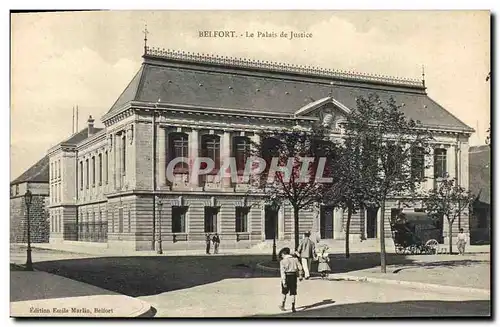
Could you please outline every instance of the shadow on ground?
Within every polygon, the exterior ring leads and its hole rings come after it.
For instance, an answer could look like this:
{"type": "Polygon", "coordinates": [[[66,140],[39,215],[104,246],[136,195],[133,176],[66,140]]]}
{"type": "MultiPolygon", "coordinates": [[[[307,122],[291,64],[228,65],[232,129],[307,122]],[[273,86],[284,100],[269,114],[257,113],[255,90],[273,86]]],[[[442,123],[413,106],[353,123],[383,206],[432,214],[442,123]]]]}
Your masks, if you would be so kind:
{"type": "MultiPolygon", "coordinates": [[[[199,255],[195,256],[147,256],[84,258],[38,262],[34,264],[35,269],[66,277],[112,291],[134,297],[151,295],[198,286],[232,278],[251,278],[278,277],[278,271],[263,271],[256,267],[257,263],[269,262],[270,255],[234,255],[214,256],[199,255]]],[[[354,254],[348,259],[342,254],[334,254],[330,256],[332,273],[345,273],[353,271],[378,267],[380,263],[380,254],[375,252],[354,254]]],[[[404,255],[387,254],[387,264],[404,267],[416,264],[414,260],[404,255]]],[[[443,261],[435,264],[438,266],[462,264],[463,261],[443,261]]],[[[429,262],[424,265],[431,265],[435,263],[429,262]]],[[[274,266],[278,267],[278,263],[274,262],[274,266]]],[[[467,265],[474,260],[468,260],[467,265]]]]}
{"type": "Polygon", "coordinates": [[[458,267],[469,267],[474,266],[480,264],[489,264],[490,262],[486,260],[474,260],[469,259],[465,260],[454,260],[434,262],[414,263],[398,268],[393,271],[394,273],[398,273],[404,270],[417,268],[422,269],[428,269],[430,270],[438,268],[445,268],[452,269],[458,267]]]}
{"type": "MultiPolygon", "coordinates": [[[[75,259],[38,262],[34,264],[35,269],[59,275],[133,297],[153,295],[169,291],[178,290],[215,282],[231,278],[249,278],[278,277],[278,271],[262,271],[256,267],[257,263],[269,261],[270,255],[235,255],[215,256],[162,256],[110,257],[75,259]]],[[[378,253],[365,253],[361,254],[353,254],[348,260],[342,255],[332,255],[332,265],[333,272],[345,272],[376,267],[379,263],[380,258],[378,253]]],[[[388,255],[387,264],[411,264],[413,261],[401,255],[388,255]]]]}
{"type": "Polygon", "coordinates": [[[491,317],[491,302],[486,300],[462,301],[406,301],[383,303],[368,302],[347,304],[321,304],[324,302],[335,302],[331,300],[324,300],[313,305],[316,308],[297,308],[297,312],[287,312],[271,315],[263,315],[251,316],[254,318],[260,317],[271,318],[291,318],[310,317],[319,318],[323,317],[328,318],[348,318],[375,317],[380,318],[393,317],[409,317],[413,318],[424,317],[449,317],[453,316],[472,317],[491,317]]]}
{"type": "Polygon", "coordinates": [[[59,298],[99,295],[108,295],[117,294],[111,290],[99,288],[95,286],[78,283],[71,279],[62,278],[49,274],[37,272],[21,271],[10,271],[10,302],[20,301],[37,300],[59,298]]]}

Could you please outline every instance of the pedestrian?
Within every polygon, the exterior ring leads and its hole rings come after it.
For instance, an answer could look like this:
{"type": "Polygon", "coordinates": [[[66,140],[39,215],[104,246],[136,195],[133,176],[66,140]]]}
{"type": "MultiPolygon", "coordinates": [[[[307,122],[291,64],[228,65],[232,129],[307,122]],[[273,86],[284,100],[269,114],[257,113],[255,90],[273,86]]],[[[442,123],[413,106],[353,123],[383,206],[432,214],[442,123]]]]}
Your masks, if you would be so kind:
{"type": "Polygon", "coordinates": [[[317,255],[319,263],[318,266],[318,271],[321,275],[321,278],[324,279],[328,276],[327,275],[331,270],[331,269],[329,265],[330,258],[329,260],[328,246],[324,245],[325,246],[320,247],[317,255]]]}
{"type": "Polygon", "coordinates": [[[315,258],[315,244],[310,238],[310,233],[306,232],[303,239],[299,245],[297,251],[301,259],[302,264],[304,271],[306,280],[310,278],[310,273],[312,260],[315,258]]]}
{"type": "Polygon", "coordinates": [[[297,290],[297,279],[302,280],[303,272],[303,268],[300,263],[298,259],[290,254],[291,253],[290,248],[284,248],[279,252],[280,262],[281,292],[282,296],[282,301],[279,307],[282,311],[286,311],[285,306],[287,294],[290,294],[292,301],[292,312],[296,312],[296,308],[295,306],[296,302],[297,290]]]}
{"type": "Polygon", "coordinates": [[[220,239],[219,235],[216,232],[214,236],[213,235],[212,241],[214,245],[214,254],[218,254],[219,251],[220,239]]]}
{"type": "Polygon", "coordinates": [[[207,233],[206,236],[206,254],[210,254],[210,250],[211,244],[210,246],[211,241],[211,237],[209,233],[207,233]]]}
{"type": "Polygon", "coordinates": [[[457,236],[457,244],[458,250],[460,255],[464,255],[465,251],[465,246],[467,242],[467,236],[464,232],[464,229],[462,228],[459,229],[459,233],[457,236]]]}

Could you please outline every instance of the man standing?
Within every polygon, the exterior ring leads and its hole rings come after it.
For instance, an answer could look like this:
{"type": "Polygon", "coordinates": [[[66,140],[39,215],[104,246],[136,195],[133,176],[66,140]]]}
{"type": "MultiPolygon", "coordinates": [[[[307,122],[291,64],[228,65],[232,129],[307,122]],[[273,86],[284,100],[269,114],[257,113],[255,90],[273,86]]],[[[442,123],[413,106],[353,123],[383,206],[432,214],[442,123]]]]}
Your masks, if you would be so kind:
{"type": "Polygon", "coordinates": [[[219,250],[220,241],[220,237],[219,237],[218,233],[214,233],[216,234],[214,235],[212,240],[214,245],[214,254],[218,254],[219,250]]]}
{"type": "Polygon", "coordinates": [[[310,233],[306,232],[303,239],[299,245],[297,251],[301,259],[302,264],[305,275],[306,280],[310,278],[311,263],[313,258],[315,257],[315,244],[310,238],[310,233]]]}
{"type": "Polygon", "coordinates": [[[210,254],[210,248],[211,238],[210,234],[207,233],[206,236],[206,254],[210,254]]]}

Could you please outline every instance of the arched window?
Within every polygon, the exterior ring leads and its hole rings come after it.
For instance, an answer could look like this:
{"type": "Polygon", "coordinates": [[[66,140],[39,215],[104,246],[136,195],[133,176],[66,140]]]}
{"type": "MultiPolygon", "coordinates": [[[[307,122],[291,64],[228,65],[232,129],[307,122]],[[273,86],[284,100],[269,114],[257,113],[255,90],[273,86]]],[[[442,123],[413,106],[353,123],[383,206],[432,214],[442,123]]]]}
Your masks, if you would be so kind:
{"type": "MultiPolygon", "coordinates": [[[[188,135],[185,133],[170,133],[169,136],[169,148],[168,153],[170,153],[170,161],[176,158],[183,157],[188,159],[188,144],[189,146],[188,135]]],[[[174,174],[187,174],[189,169],[188,163],[184,162],[178,162],[174,167],[174,174]]]]}
{"type": "MultiPolygon", "coordinates": [[[[213,160],[214,164],[214,169],[207,174],[217,174],[219,170],[220,166],[220,137],[216,135],[203,135],[201,141],[201,156],[209,158],[213,160]]],[[[205,167],[201,167],[202,169],[205,167]]]]}
{"type": "Polygon", "coordinates": [[[233,138],[233,156],[235,157],[236,165],[237,170],[239,174],[243,173],[247,160],[250,156],[250,141],[248,137],[242,136],[238,136],[233,138]]]}

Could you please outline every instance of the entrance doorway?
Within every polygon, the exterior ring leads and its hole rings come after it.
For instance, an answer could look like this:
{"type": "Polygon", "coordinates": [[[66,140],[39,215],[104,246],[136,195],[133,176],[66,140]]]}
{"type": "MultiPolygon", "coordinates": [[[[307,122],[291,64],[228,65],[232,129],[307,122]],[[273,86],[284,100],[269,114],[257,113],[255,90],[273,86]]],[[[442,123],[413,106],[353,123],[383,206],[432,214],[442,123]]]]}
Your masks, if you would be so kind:
{"type": "Polygon", "coordinates": [[[377,214],[379,209],[380,208],[376,207],[375,208],[371,207],[372,208],[367,208],[366,221],[366,228],[367,238],[377,238],[377,214]]]}
{"type": "Polygon", "coordinates": [[[334,208],[329,206],[323,206],[321,207],[320,216],[320,235],[321,239],[333,239],[334,233],[334,208]]]}
{"type": "Polygon", "coordinates": [[[269,206],[265,206],[265,238],[266,240],[270,240],[274,239],[277,235],[278,225],[278,211],[269,206]]]}

